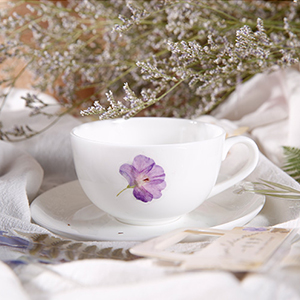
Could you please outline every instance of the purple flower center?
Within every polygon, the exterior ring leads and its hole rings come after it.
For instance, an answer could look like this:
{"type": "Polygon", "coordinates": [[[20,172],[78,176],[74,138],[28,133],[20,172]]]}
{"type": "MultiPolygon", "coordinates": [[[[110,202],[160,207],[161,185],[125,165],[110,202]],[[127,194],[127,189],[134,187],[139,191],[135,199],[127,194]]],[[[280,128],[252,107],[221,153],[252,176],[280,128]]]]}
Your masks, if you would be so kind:
{"type": "Polygon", "coordinates": [[[128,164],[124,164],[120,167],[119,171],[122,176],[128,181],[128,186],[118,194],[118,195],[126,189],[129,188],[133,188],[133,194],[135,198],[144,202],[148,202],[161,197],[162,195],[161,191],[166,188],[165,176],[164,169],[160,166],[155,164],[154,160],[150,158],[143,155],[139,155],[134,158],[132,165],[128,164]]]}

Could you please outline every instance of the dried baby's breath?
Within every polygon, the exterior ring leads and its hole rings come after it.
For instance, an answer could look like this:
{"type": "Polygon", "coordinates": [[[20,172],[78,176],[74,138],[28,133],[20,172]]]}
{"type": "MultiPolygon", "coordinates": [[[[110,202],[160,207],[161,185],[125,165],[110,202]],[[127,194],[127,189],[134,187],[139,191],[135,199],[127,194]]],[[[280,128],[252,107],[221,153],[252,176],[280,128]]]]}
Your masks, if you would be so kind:
{"type": "MultiPolygon", "coordinates": [[[[79,1],[71,0],[59,2],[47,1],[16,1],[9,1],[9,6],[1,11],[0,31],[4,39],[0,47],[0,64],[3,64],[1,86],[12,88],[25,70],[30,70],[34,78],[33,86],[35,90],[53,94],[63,110],[53,115],[59,117],[70,112],[86,115],[99,115],[100,119],[122,117],[129,118],[139,113],[148,116],[161,116],[190,118],[208,113],[227,98],[237,85],[250,79],[254,74],[262,72],[271,72],[280,68],[293,66],[299,62],[300,51],[299,4],[295,1],[220,1],[191,0],[185,1],[156,0],[144,1],[101,1],[91,0],[79,1]],[[22,59],[26,65],[17,73],[11,73],[13,65],[11,59],[22,59]]],[[[26,105],[33,109],[32,115],[45,114],[43,104],[31,96],[25,95],[26,105]]],[[[5,123],[1,135],[6,140],[5,123]]],[[[3,104],[8,95],[2,95],[3,104]]],[[[23,125],[24,135],[28,135],[23,125]]],[[[15,138],[21,135],[19,130],[15,138]]]]}

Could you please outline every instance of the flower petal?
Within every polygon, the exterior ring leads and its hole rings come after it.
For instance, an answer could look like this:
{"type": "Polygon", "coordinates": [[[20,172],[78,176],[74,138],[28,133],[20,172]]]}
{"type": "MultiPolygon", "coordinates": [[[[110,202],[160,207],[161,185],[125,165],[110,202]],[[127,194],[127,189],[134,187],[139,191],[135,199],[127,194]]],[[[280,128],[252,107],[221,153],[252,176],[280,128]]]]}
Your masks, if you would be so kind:
{"type": "Polygon", "coordinates": [[[135,187],[133,191],[133,194],[135,198],[144,202],[148,202],[152,201],[153,197],[154,196],[143,187],[135,187]]]}
{"type": "Polygon", "coordinates": [[[131,165],[127,164],[123,164],[120,168],[119,171],[121,175],[125,177],[129,184],[129,186],[134,186],[135,184],[135,180],[137,173],[136,169],[131,165]]]}
{"type": "Polygon", "coordinates": [[[0,246],[9,246],[19,248],[28,248],[30,243],[27,240],[20,237],[15,236],[11,236],[4,234],[7,232],[1,231],[0,236],[0,246]]]}
{"type": "Polygon", "coordinates": [[[150,158],[143,155],[139,155],[135,157],[132,164],[135,169],[140,173],[147,173],[152,170],[153,166],[155,166],[155,164],[154,160],[150,158]]]}
{"type": "Polygon", "coordinates": [[[162,167],[157,165],[154,165],[150,172],[148,174],[149,178],[151,181],[154,180],[159,179],[164,180],[165,176],[165,175],[164,171],[162,167]]]}
{"type": "Polygon", "coordinates": [[[120,174],[125,177],[129,184],[128,188],[129,187],[133,188],[133,196],[138,200],[144,202],[148,202],[161,197],[162,195],[161,191],[166,188],[165,176],[164,169],[160,166],[156,165],[153,159],[150,158],[143,155],[137,155],[134,159],[132,165],[126,164],[122,165],[119,170],[120,174]]]}
{"type": "Polygon", "coordinates": [[[162,195],[161,191],[166,188],[166,182],[163,180],[155,181],[157,180],[153,181],[152,181],[144,185],[143,188],[151,194],[152,194],[153,198],[156,199],[160,198],[162,195]]]}

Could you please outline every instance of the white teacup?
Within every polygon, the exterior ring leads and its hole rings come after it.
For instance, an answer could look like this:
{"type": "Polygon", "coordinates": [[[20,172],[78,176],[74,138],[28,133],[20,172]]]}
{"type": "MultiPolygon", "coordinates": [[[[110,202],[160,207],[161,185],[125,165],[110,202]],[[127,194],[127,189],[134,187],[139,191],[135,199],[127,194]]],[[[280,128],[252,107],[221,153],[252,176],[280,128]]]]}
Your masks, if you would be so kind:
{"type": "Polygon", "coordinates": [[[87,197],[98,207],[121,222],[138,225],[157,225],[172,221],[192,211],[208,198],[223,191],[242,180],[252,172],[257,165],[258,157],[258,150],[256,144],[251,139],[241,136],[232,137],[225,139],[225,132],[221,127],[211,124],[183,119],[167,118],[135,118],[127,120],[122,119],[98,121],[83,124],[74,128],[71,133],[71,139],[75,166],[79,181],[87,197]],[[230,148],[237,143],[245,144],[249,151],[245,152],[248,156],[247,162],[238,173],[228,179],[216,184],[222,160],[224,160],[230,148]]]}

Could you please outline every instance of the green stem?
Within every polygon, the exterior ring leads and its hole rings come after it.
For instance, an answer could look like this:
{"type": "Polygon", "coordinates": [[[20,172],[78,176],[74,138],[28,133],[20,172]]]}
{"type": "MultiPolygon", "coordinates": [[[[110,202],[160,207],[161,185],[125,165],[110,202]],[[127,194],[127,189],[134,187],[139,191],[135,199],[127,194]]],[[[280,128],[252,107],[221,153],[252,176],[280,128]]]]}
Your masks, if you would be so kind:
{"type": "Polygon", "coordinates": [[[117,197],[123,192],[126,190],[130,188],[134,188],[136,186],[132,186],[128,185],[128,186],[119,192],[116,196],[117,197]]]}

